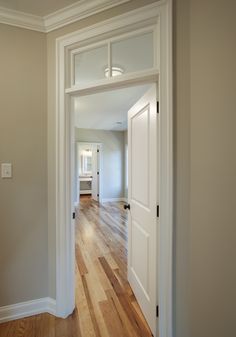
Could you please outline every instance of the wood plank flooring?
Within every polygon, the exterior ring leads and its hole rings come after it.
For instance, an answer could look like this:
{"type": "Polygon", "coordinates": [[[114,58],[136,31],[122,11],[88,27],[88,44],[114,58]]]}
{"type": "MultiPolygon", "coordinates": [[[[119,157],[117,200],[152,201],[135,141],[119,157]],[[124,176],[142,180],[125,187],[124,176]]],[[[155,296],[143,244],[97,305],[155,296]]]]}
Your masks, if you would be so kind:
{"type": "Polygon", "coordinates": [[[42,314],[6,323],[0,324],[0,337],[151,337],[152,335],[127,280],[127,213],[123,209],[123,203],[108,203],[101,205],[85,196],[81,200],[76,216],[76,308],[72,315],[66,319],[60,319],[48,314],[42,314]]]}

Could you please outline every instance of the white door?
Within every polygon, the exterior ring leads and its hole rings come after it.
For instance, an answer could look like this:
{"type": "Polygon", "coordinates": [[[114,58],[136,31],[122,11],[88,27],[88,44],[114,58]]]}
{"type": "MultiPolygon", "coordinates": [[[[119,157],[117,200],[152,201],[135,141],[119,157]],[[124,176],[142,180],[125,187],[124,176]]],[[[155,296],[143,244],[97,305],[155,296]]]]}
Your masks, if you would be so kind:
{"type": "Polygon", "coordinates": [[[98,201],[102,200],[101,193],[102,195],[101,188],[101,182],[100,184],[101,180],[101,149],[102,149],[101,145],[97,145],[97,196],[98,194],[97,201],[98,201]]]}
{"type": "Polygon", "coordinates": [[[158,195],[158,179],[159,175],[158,170],[159,167],[158,162],[158,140],[159,120],[157,112],[157,104],[156,85],[153,85],[147,92],[128,112],[128,154],[129,152],[128,167],[129,174],[128,185],[128,198],[130,207],[129,220],[128,279],[140,306],[154,336],[157,336],[157,323],[156,306],[158,305],[157,282],[157,243],[158,227],[159,223],[157,215],[158,195]]]}
{"type": "Polygon", "coordinates": [[[98,172],[98,156],[99,152],[98,145],[93,144],[92,147],[92,198],[97,201],[98,201],[99,197],[99,192],[98,183],[99,179],[98,172]]]}

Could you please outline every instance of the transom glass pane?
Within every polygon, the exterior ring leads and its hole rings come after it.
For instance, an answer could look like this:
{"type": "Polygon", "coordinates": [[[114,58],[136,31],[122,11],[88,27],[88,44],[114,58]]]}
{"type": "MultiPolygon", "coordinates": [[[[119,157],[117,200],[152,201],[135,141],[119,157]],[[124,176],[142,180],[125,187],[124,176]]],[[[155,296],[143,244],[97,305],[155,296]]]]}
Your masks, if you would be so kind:
{"type": "Polygon", "coordinates": [[[74,57],[74,75],[73,84],[82,86],[93,83],[95,81],[117,76],[130,73],[154,68],[154,53],[153,32],[147,32],[142,34],[119,40],[99,46],[79,52],[74,57]],[[108,49],[110,45],[111,63],[109,70],[108,49]]]}
{"type": "Polygon", "coordinates": [[[153,32],[149,32],[141,35],[128,38],[115,42],[111,43],[112,67],[112,76],[116,76],[132,72],[141,71],[141,70],[150,69],[154,67],[153,52],[154,49],[153,44],[153,32]]]}
{"type": "Polygon", "coordinates": [[[102,79],[106,78],[105,70],[106,70],[108,63],[108,45],[104,45],[99,47],[82,52],[75,55],[74,63],[75,71],[75,79],[74,84],[84,85],[93,81],[102,79]]]}

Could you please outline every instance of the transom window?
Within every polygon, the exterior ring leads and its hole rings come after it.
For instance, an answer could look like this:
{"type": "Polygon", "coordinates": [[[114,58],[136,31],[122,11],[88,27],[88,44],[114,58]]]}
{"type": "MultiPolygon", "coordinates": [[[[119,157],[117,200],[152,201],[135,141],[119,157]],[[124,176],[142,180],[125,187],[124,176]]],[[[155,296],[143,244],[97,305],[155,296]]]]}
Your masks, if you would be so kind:
{"type": "Polygon", "coordinates": [[[151,26],[141,30],[114,37],[101,42],[94,43],[71,51],[71,72],[70,87],[77,86],[81,87],[89,85],[94,82],[108,80],[115,77],[138,73],[142,71],[157,69],[156,53],[157,49],[156,34],[155,27],[151,26]]]}

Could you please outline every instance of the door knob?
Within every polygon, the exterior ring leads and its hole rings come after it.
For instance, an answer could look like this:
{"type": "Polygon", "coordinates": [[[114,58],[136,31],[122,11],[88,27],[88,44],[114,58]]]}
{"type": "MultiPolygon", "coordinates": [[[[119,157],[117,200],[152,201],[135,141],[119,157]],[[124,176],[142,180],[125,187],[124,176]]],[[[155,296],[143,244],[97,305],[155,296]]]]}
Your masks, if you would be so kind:
{"type": "Polygon", "coordinates": [[[124,207],[124,209],[129,209],[130,211],[130,204],[125,204],[124,207]]]}

